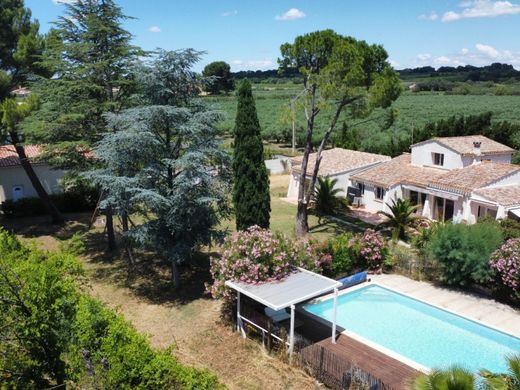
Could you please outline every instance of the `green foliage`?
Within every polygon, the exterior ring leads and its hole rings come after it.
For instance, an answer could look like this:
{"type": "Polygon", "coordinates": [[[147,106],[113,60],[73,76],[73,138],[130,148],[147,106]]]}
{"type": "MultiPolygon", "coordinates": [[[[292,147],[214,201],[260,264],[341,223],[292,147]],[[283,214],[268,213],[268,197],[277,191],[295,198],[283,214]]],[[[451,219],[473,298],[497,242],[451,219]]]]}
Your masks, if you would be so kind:
{"type": "Polygon", "coordinates": [[[207,91],[213,94],[217,94],[221,92],[228,92],[234,90],[234,82],[230,70],[230,65],[223,61],[215,61],[205,66],[202,75],[207,78],[209,82],[205,89],[207,91]]]}
{"type": "Polygon", "coordinates": [[[392,199],[391,204],[386,204],[390,212],[378,211],[378,214],[385,216],[386,220],[379,224],[380,227],[391,229],[392,234],[392,238],[394,242],[400,239],[405,241],[409,236],[409,230],[422,218],[414,214],[418,208],[412,204],[409,199],[398,198],[396,199],[392,199]]]}
{"type": "MultiPolygon", "coordinates": [[[[66,213],[90,211],[94,209],[99,195],[97,191],[91,190],[85,192],[69,191],[63,193],[48,195],[60,212],[66,213]]],[[[27,216],[44,215],[47,211],[41,199],[33,197],[19,199],[18,201],[7,200],[2,203],[1,208],[4,215],[9,218],[15,218],[27,216]]]]}
{"type": "Polygon", "coordinates": [[[124,235],[130,245],[153,251],[172,263],[172,275],[176,284],[180,283],[177,267],[178,262],[189,261],[193,252],[200,245],[206,245],[222,235],[219,226],[220,219],[228,215],[228,204],[230,176],[229,171],[230,161],[228,153],[222,148],[218,130],[215,125],[221,116],[195,99],[199,91],[199,78],[192,68],[200,59],[201,53],[191,49],[177,51],[160,51],[152,61],[138,65],[134,76],[137,81],[140,105],[117,114],[106,114],[106,120],[114,131],[106,134],[96,146],[95,154],[102,166],[83,175],[105,191],[105,197],[101,203],[101,207],[111,206],[115,212],[123,217],[136,213],[142,216],[142,223],[132,225],[124,235]]]}
{"type": "Polygon", "coordinates": [[[337,196],[342,190],[336,187],[337,179],[332,180],[328,177],[323,178],[318,176],[318,184],[315,189],[312,197],[313,203],[313,208],[319,213],[330,215],[340,210],[343,211],[349,209],[345,199],[337,196]]]}
{"type": "Polygon", "coordinates": [[[476,389],[476,379],[474,374],[464,368],[458,367],[453,367],[444,371],[440,370],[434,370],[428,375],[424,375],[419,377],[415,380],[414,387],[415,390],[472,390],[476,389]]]}
{"type": "Polygon", "coordinates": [[[0,330],[0,381],[8,388],[47,388],[53,383],[64,383],[66,376],[66,364],[62,355],[67,349],[73,332],[72,325],[76,312],[79,296],[75,283],[75,278],[81,271],[79,264],[72,256],[65,253],[47,254],[33,248],[24,246],[13,236],[4,231],[0,231],[0,316],[2,323],[0,330]]]}
{"type": "Polygon", "coordinates": [[[245,79],[240,84],[238,90],[238,105],[234,133],[233,171],[234,175],[233,201],[235,210],[237,230],[243,230],[254,225],[265,228],[269,228],[270,205],[269,179],[264,161],[264,152],[260,132],[260,128],[250,82],[245,79]]]}
{"type": "Polygon", "coordinates": [[[358,256],[357,249],[353,247],[351,242],[353,237],[353,233],[346,233],[335,236],[328,241],[328,249],[332,256],[331,269],[334,275],[348,274],[352,273],[355,269],[358,256]]]}
{"type": "Polygon", "coordinates": [[[518,354],[507,357],[508,366],[509,368],[507,373],[493,373],[488,370],[482,370],[476,375],[463,368],[455,366],[445,370],[434,370],[428,375],[422,375],[415,380],[413,388],[416,390],[475,390],[479,389],[494,390],[516,390],[520,388],[520,356],[518,354]]]}
{"type": "MultiPolygon", "coordinates": [[[[0,380],[2,388],[25,389],[49,388],[54,386],[67,384],[73,388],[157,389],[170,388],[210,390],[223,388],[214,375],[207,371],[184,366],[178,363],[169,350],[155,351],[150,345],[148,338],[140,334],[120,315],[105,307],[98,301],[82,293],[78,286],[78,279],[82,274],[81,266],[74,256],[64,251],[53,253],[41,251],[32,246],[22,245],[14,236],[0,230],[0,315],[2,322],[0,329],[0,380]]],[[[71,245],[76,252],[81,245],[73,238],[71,245]]]]}
{"type": "Polygon", "coordinates": [[[491,253],[499,247],[503,239],[502,232],[496,223],[482,222],[474,225],[452,224],[445,224],[436,228],[429,242],[427,251],[437,264],[441,281],[449,285],[466,286],[472,283],[486,284],[492,280],[491,273],[488,263],[491,253]]]}

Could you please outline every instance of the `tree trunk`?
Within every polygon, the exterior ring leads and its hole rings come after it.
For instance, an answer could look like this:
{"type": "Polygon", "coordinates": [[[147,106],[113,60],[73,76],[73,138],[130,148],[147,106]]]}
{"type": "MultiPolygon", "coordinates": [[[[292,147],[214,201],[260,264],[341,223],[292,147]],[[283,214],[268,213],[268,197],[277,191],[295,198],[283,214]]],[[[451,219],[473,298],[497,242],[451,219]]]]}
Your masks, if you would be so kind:
{"type": "Polygon", "coordinates": [[[296,221],[296,233],[298,237],[304,237],[308,232],[308,200],[309,196],[305,192],[305,182],[307,171],[308,160],[312,149],[312,139],[314,124],[314,119],[317,114],[315,106],[315,101],[316,87],[312,86],[310,91],[311,95],[311,99],[310,110],[306,110],[307,126],[306,139],[299,180],[298,195],[298,201],[296,221]]]}
{"type": "Polygon", "coordinates": [[[48,194],[42,185],[31,164],[27,157],[24,147],[17,142],[18,136],[17,132],[9,132],[12,142],[19,157],[22,168],[23,168],[47,211],[51,216],[53,224],[61,224],[65,222],[63,217],[50,198],[48,194]]]}
{"type": "Polygon", "coordinates": [[[108,251],[112,251],[116,249],[116,245],[114,229],[113,222],[113,218],[112,207],[108,206],[105,211],[106,219],[106,229],[108,245],[108,251]]]}
{"type": "Polygon", "coordinates": [[[172,281],[176,289],[177,289],[180,287],[181,283],[180,273],[179,272],[177,262],[175,259],[172,259],[171,265],[172,269],[172,276],[171,274],[172,281]]]}

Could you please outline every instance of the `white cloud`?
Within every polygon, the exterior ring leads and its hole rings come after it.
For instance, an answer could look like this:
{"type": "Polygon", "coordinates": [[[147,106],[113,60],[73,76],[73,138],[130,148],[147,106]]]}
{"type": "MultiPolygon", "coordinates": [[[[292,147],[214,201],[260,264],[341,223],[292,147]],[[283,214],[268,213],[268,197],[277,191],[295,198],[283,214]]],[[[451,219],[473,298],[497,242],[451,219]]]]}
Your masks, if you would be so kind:
{"type": "Polygon", "coordinates": [[[520,4],[514,4],[509,1],[477,0],[469,0],[459,4],[462,10],[458,12],[454,11],[447,11],[442,17],[442,22],[449,22],[467,18],[498,17],[496,16],[520,14],[520,4]]]}
{"type": "Polygon", "coordinates": [[[417,57],[418,60],[423,62],[427,61],[432,58],[431,54],[427,53],[421,53],[423,54],[418,54],[417,57]]]}
{"type": "Polygon", "coordinates": [[[64,4],[69,4],[73,3],[78,0],[52,0],[53,3],[57,5],[64,4]]]}
{"type": "Polygon", "coordinates": [[[230,11],[226,11],[222,13],[221,12],[221,16],[225,17],[234,16],[238,14],[238,10],[232,10],[230,11]]]}
{"type": "Polygon", "coordinates": [[[293,20],[303,18],[306,16],[304,12],[296,8],[292,8],[285,12],[284,14],[275,16],[275,19],[278,20],[282,21],[293,20]]]}
{"type": "Polygon", "coordinates": [[[434,21],[438,19],[439,15],[434,11],[433,11],[429,14],[425,14],[419,15],[418,19],[423,20],[427,20],[434,21]]]}
{"type": "Polygon", "coordinates": [[[393,68],[396,68],[400,66],[399,62],[396,61],[392,59],[389,59],[388,61],[393,68]]]}
{"type": "Polygon", "coordinates": [[[150,27],[149,27],[148,31],[153,33],[157,33],[161,32],[161,31],[160,27],[156,26],[152,26],[150,27]]]}
{"type": "Polygon", "coordinates": [[[459,51],[453,54],[434,56],[428,53],[422,54],[418,54],[416,64],[418,66],[432,65],[433,66],[463,66],[469,64],[475,66],[484,66],[496,62],[505,63],[513,65],[516,69],[520,69],[520,52],[516,52],[509,50],[502,50],[486,44],[478,43],[474,47],[474,49],[463,48],[459,51]]]}
{"type": "Polygon", "coordinates": [[[232,71],[251,70],[262,70],[273,69],[275,66],[274,61],[271,59],[249,60],[242,60],[238,59],[230,61],[232,71]]]}

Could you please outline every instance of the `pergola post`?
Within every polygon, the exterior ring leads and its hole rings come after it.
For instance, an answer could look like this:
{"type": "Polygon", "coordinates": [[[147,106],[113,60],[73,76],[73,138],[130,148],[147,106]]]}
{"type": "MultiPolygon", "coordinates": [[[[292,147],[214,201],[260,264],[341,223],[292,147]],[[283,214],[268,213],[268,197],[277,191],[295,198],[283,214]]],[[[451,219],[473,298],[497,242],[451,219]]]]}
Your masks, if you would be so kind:
{"type": "Polygon", "coordinates": [[[332,332],[332,340],[331,340],[333,344],[336,344],[336,325],[337,309],[337,305],[338,287],[334,288],[333,310],[332,332]]]}
{"type": "Polygon", "coordinates": [[[241,316],[240,305],[241,307],[241,295],[239,291],[237,291],[237,332],[241,332],[244,339],[246,336],[245,332],[243,328],[241,316]]]}
{"type": "Polygon", "coordinates": [[[294,349],[294,334],[295,316],[295,304],[291,305],[291,310],[290,327],[289,346],[289,354],[292,358],[292,356],[294,349]]]}

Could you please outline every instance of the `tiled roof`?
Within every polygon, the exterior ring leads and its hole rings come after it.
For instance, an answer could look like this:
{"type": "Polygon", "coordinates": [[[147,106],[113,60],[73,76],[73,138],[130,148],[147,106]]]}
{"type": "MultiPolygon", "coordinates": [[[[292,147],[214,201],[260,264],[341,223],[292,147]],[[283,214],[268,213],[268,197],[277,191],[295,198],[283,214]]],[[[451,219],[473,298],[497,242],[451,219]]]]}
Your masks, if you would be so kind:
{"type": "MultiPolygon", "coordinates": [[[[364,167],[390,160],[389,156],[382,155],[363,152],[339,148],[330,149],[322,151],[322,158],[320,163],[319,174],[325,176],[336,174],[364,167]]],[[[303,157],[299,156],[291,159],[292,168],[294,172],[299,172],[303,157]]],[[[310,153],[308,162],[307,173],[311,175],[316,159],[316,153],[310,153]]]]}
{"type": "MultiPolygon", "coordinates": [[[[0,167],[8,167],[20,165],[20,161],[17,153],[13,145],[0,145],[0,167]]],[[[29,159],[35,159],[41,152],[41,147],[38,145],[24,145],[25,153],[29,159]]]]}
{"type": "Polygon", "coordinates": [[[520,185],[512,185],[508,186],[504,186],[491,188],[485,188],[476,190],[475,194],[503,206],[511,206],[520,205],[520,185]]]}
{"type": "Polygon", "coordinates": [[[480,142],[480,155],[486,155],[508,153],[514,152],[514,149],[481,135],[475,135],[471,136],[449,137],[437,137],[412,145],[412,147],[425,144],[431,142],[437,142],[463,155],[469,155],[474,156],[475,154],[474,142],[480,142]]]}
{"type": "Polygon", "coordinates": [[[479,188],[487,186],[507,176],[520,171],[520,165],[502,163],[486,162],[471,165],[464,168],[452,170],[446,173],[442,176],[431,181],[430,186],[435,188],[453,191],[465,194],[469,193],[479,188]]]}
{"type": "Polygon", "coordinates": [[[411,164],[411,155],[407,153],[390,160],[392,161],[384,163],[352,176],[352,180],[355,180],[386,188],[399,184],[407,184],[427,187],[431,180],[446,174],[446,170],[434,168],[417,166],[411,164]]]}

